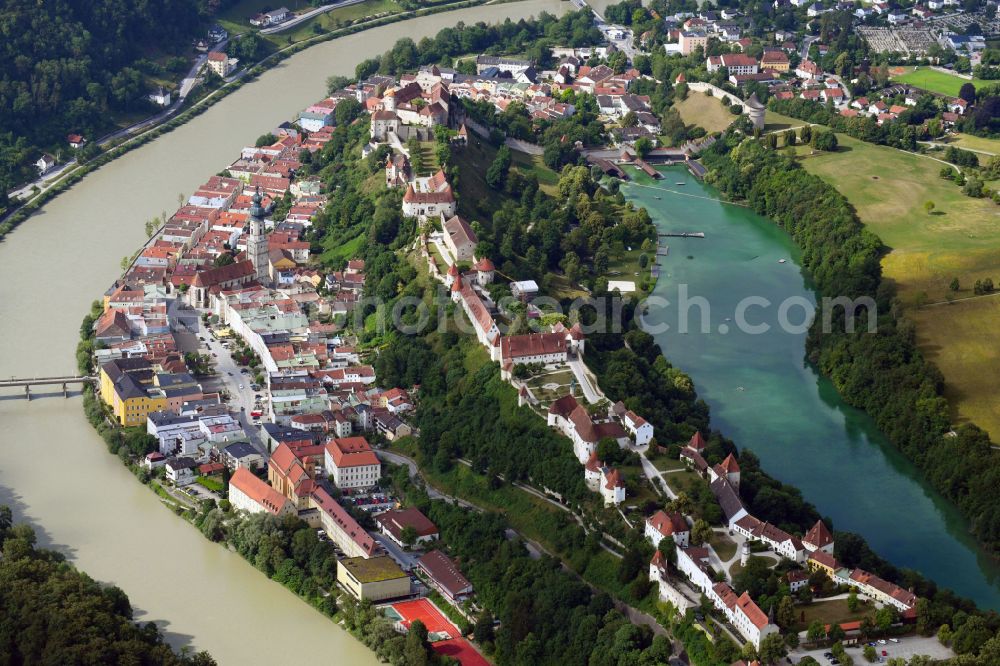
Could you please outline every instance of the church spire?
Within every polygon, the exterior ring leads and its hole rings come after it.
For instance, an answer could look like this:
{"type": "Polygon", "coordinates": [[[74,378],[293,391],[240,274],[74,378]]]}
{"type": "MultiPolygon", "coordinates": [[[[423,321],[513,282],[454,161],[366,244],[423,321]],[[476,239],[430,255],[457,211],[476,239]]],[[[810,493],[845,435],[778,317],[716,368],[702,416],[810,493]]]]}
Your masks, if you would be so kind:
{"type": "Polygon", "coordinates": [[[250,209],[250,216],[254,218],[260,218],[263,216],[262,197],[259,186],[257,186],[252,201],[252,205],[250,209]]]}

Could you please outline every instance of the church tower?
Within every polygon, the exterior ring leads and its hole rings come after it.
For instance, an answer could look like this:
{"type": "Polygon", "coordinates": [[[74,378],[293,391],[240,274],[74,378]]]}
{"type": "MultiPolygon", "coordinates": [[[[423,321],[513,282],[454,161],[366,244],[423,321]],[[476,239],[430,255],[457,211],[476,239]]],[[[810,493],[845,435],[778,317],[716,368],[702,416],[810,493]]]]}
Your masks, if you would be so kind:
{"type": "Polygon", "coordinates": [[[250,229],[247,244],[247,253],[254,266],[257,281],[263,284],[269,280],[269,255],[268,240],[266,235],[263,217],[262,198],[259,187],[257,187],[250,210],[250,229]]]}

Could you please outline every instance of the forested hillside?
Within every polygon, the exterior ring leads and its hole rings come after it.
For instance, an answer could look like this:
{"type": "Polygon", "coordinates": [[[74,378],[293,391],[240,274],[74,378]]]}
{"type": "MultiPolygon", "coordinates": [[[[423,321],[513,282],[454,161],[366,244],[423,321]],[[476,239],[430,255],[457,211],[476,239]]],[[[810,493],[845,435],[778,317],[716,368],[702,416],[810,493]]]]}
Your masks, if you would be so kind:
{"type": "Polygon", "coordinates": [[[165,644],[155,624],[140,626],[132,621],[132,608],[126,594],[117,587],[100,585],[65,562],[60,553],[35,548],[35,534],[29,525],[12,525],[10,508],[0,505],[0,619],[0,664],[133,664],[210,665],[216,663],[206,652],[179,656],[165,644]]]}
{"type": "Polygon", "coordinates": [[[176,77],[190,66],[191,41],[205,24],[208,7],[204,0],[94,0],[90,2],[63,0],[3,0],[0,14],[0,191],[5,192],[10,186],[34,176],[33,162],[41,150],[65,146],[65,136],[72,132],[94,137],[112,127],[114,115],[147,110],[148,77],[176,77]]]}

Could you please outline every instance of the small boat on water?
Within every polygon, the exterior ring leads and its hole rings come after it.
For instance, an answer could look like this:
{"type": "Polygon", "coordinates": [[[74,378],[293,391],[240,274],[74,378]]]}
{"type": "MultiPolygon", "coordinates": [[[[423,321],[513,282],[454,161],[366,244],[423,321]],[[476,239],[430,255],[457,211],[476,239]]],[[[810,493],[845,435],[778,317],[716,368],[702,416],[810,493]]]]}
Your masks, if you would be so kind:
{"type": "Polygon", "coordinates": [[[786,263],[786,260],[784,259],[780,259],[779,258],[778,263],[782,264],[786,263]]]}
{"type": "Polygon", "coordinates": [[[683,186],[686,184],[683,182],[676,182],[675,185],[679,186],[683,186]]]}
{"type": "Polygon", "coordinates": [[[659,196],[658,196],[653,197],[657,200],[661,200],[662,198],[659,196]]]}

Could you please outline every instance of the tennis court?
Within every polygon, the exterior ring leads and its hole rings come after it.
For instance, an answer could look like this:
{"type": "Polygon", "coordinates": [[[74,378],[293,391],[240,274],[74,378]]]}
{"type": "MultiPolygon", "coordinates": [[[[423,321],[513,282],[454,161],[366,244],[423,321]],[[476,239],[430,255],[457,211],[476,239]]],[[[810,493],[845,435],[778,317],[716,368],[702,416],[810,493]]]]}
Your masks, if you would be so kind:
{"type": "Polygon", "coordinates": [[[413,621],[420,620],[427,628],[429,640],[433,643],[437,640],[443,640],[460,637],[458,629],[451,623],[425,598],[391,604],[391,608],[399,616],[404,627],[408,628],[413,621]]]}

